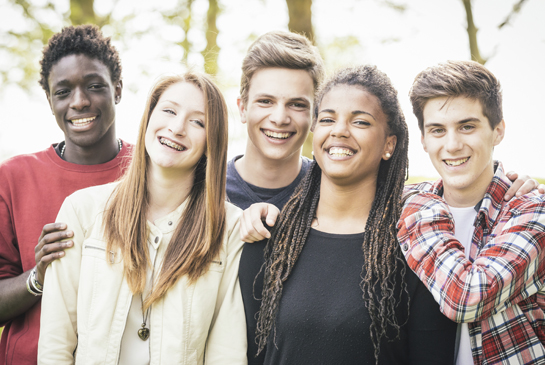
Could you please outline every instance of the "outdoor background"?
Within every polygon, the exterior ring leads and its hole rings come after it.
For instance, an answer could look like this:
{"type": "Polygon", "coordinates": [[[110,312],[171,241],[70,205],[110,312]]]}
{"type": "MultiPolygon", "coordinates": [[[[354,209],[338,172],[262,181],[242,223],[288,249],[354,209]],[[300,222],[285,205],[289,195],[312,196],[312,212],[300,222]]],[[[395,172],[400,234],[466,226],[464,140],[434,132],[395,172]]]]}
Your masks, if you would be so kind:
{"type": "Polygon", "coordinates": [[[111,36],[122,57],[124,88],[122,101],[117,108],[117,135],[130,142],[135,142],[138,125],[148,91],[158,77],[166,73],[181,73],[189,66],[214,74],[226,98],[230,111],[230,134],[229,157],[244,152],[246,135],[236,108],[241,62],[248,47],[256,37],[270,30],[282,29],[303,32],[319,47],[330,73],[339,67],[361,64],[374,64],[389,75],[397,89],[410,129],[410,175],[418,177],[436,178],[436,174],[420,143],[420,133],[408,99],[408,92],[415,75],[428,66],[451,59],[475,59],[487,66],[500,79],[504,92],[504,115],[507,125],[507,136],[495,152],[495,157],[503,161],[506,168],[545,179],[545,164],[543,150],[545,130],[545,21],[545,0],[321,0],[170,0],[152,1],[128,0],[0,0],[0,161],[17,154],[37,151],[63,139],[38,82],[41,50],[51,35],[68,24],[97,23],[107,36],[111,36]]]}

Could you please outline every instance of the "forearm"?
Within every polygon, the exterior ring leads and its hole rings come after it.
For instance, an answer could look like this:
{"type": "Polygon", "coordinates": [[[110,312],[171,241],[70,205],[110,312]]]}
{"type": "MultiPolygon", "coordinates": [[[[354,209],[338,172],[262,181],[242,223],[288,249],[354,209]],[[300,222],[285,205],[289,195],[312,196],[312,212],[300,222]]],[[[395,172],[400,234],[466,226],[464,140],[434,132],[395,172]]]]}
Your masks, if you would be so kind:
{"type": "Polygon", "coordinates": [[[35,296],[28,292],[26,284],[27,279],[31,271],[28,271],[16,277],[4,279],[0,280],[0,322],[6,322],[24,313],[40,300],[41,297],[35,296]]]}

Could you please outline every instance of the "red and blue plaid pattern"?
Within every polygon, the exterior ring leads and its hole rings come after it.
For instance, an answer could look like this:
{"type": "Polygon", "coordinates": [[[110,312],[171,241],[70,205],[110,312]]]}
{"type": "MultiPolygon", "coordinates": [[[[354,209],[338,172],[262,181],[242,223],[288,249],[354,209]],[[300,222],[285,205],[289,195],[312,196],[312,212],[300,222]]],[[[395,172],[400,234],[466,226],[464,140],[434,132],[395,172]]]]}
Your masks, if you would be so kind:
{"type": "Polygon", "coordinates": [[[442,181],[415,185],[411,189],[420,191],[407,199],[398,226],[398,237],[403,252],[409,265],[431,292],[445,315],[456,322],[468,322],[474,364],[545,364],[545,196],[532,193],[504,203],[503,198],[511,183],[504,174],[502,165],[498,164],[494,177],[484,197],[477,214],[469,259],[465,255],[464,248],[454,236],[454,221],[442,197],[442,181]]]}

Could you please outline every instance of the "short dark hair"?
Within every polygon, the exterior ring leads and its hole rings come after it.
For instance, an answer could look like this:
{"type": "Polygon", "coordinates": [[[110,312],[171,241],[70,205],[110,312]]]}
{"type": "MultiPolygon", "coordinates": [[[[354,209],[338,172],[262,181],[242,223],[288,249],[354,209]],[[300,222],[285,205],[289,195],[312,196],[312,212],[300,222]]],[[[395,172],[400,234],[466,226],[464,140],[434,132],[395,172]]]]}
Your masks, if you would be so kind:
{"type": "Polygon", "coordinates": [[[42,60],[40,62],[41,66],[39,83],[46,92],[49,93],[49,85],[48,80],[51,69],[59,60],[66,56],[76,54],[82,54],[102,62],[107,66],[110,72],[111,81],[115,84],[121,80],[121,73],[122,69],[119,54],[117,50],[111,43],[109,37],[104,37],[99,28],[95,25],[82,25],[78,26],[70,26],[63,28],[61,32],[57,33],[51,37],[47,45],[44,47],[42,60]]]}
{"type": "Polygon", "coordinates": [[[420,130],[424,134],[424,129],[423,110],[428,100],[439,97],[455,97],[462,96],[477,100],[480,102],[483,109],[483,113],[488,119],[492,130],[500,123],[503,118],[502,105],[502,95],[500,83],[497,79],[489,70],[479,63],[472,61],[449,61],[428,68],[418,74],[415,79],[409,94],[415,116],[417,117],[420,130]]]}
{"type": "Polygon", "coordinates": [[[246,104],[250,87],[251,79],[256,72],[264,68],[282,68],[307,71],[313,80],[315,92],[320,85],[325,74],[323,61],[316,47],[304,36],[296,33],[283,31],[272,31],[262,35],[250,46],[246,55],[243,61],[240,94],[243,103],[246,104]]]}

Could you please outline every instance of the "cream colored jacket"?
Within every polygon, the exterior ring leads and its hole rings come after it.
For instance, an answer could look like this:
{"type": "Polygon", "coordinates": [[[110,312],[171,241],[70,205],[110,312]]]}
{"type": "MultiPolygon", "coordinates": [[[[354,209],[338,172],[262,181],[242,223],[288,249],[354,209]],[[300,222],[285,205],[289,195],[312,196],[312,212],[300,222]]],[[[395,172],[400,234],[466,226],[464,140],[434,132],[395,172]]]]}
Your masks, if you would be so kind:
{"type": "MultiPolygon", "coordinates": [[[[104,208],[116,184],[114,183],[80,190],[67,198],[60,209],[57,221],[67,223],[69,229],[74,231],[74,247],[66,250],[66,256],[53,262],[47,269],[42,302],[41,325],[38,349],[38,364],[118,364],[122,336],[133,296],[123,276],[123,265],[120,252],[106,252],[106,243],[103,238],[102,219],[104,208]]],[[[226,202],[226,231],[221,254],[211,263],[210,270],[190,286],[184,276],[170,289],[165,297],[153,304],[150,316],[150,364],[246,364],[246,331],[244,309],[237,275],[242,245],[239,236],[240,209],[226,202]]],[[[161,265],[167,247],[185,206],[185,202],[176,211],[148,226],[150,230],[149,242],[162,242],[157,251],[156,274],[161,265]]]]}

